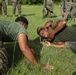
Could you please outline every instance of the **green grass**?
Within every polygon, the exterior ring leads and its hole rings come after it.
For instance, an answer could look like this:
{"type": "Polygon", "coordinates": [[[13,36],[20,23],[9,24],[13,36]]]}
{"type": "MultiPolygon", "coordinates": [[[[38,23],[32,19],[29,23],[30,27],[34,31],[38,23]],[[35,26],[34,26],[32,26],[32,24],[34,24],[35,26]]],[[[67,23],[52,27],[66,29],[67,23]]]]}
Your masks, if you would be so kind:
{"type": "MultiPolygon", "coordinates": [[[[42,26],[44,25],[46,21],[50,20],[50,19],[55,21],[59,19],[57,18],[59,17],[53,17],[53,13],[52,16],[52,18],[44,18],[43,20],[42,15],[42,10],[43,6],[41,5],[32,5],[28,6],[30,5],[24,5],[26,6],[22,6],[22,15],[23,15],[27,18],[29,22],[29,26],[27,32],[28,30],[29,45],[33,52],[34,52],[35,56],[37,59],[39,63],[44,63],[53,65],[56,68],[53,70],[48,70],[50,71],[42,69],[39,67],[37,67],[31,64],[23,55],[18,47],[18,45],[14,43],[9,44],[11,43],[7,43],[6,42],[6,47],[7,45],[8,44],[7,51],[8,51],[10,60],[9,60],[11,64],[10,64],[11,66],[9,70],[6,75],[76,75],[76,54],[74,54],[71,50],[67,49],[66,48],[62,49],[51,47],[46,47],[41,45],[39,41],[38,34],[37,36],[36,30],[38,26],[42,26]]],[[[8,17],[0,17],[0,19],[9,20],[10,20],[14,21],[16,17],[12,17],[12,6],[8,6],[8,17]]],[[[54,13],[58,16],[59,14],[59,5],[55,5],[54,8],[54,13]]],[[[71,24],[76,23],[75,21],[73,21],[69,20],[67,23],[69,25],[73,25],[71,24]]]]}

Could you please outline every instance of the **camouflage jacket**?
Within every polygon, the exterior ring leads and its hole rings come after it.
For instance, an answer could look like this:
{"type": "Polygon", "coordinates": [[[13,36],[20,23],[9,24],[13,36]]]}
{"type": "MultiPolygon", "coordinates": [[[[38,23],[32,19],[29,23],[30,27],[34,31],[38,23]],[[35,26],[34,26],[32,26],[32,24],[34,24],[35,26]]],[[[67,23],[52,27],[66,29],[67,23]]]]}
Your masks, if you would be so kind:
{"type": "Polygon", "coordinates": [[[72,3],[70,2],[65,2],[66,10],[67,11],[71,11],[72,5],[72,3]]]}

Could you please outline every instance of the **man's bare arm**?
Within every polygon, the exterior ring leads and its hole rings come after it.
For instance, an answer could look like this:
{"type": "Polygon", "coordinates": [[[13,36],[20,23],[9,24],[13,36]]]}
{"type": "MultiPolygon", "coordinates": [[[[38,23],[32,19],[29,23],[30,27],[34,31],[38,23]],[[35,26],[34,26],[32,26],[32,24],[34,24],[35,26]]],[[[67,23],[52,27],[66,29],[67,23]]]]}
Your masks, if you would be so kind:
{"type": "Polygon", "coordinates": [[[51,46],[59,48],[64,48],[65,47],[65,43],[63,43],[57,44],[59,43],[55,44],[51,43],[47,41],[41,43],[45,46],[51,46]]]}
{"type": "Polygon", "coordinates": [[[52,25],[53,21],[51,20],[50,20],[46,22],[44,26],[44,28],[50,27],[52,25]]]}
{"type": "Polygon", "coordinates": [[[18,42],[21,50],[25,57],[33,64],[37,66],[41,65],[39,66],[42,67],[44,69],[50,70],[55,68],[54,67],[50,65],[46,64],[38,64],[37,60],[35,59],[34,55],[31,50],[29,46],[28,47],[27,37],[24,33],[22,35],[21,33],[18,37],[18,42]]]}
{"type": "Polygon", "coordinates": [[[59,44],[61,45],[57,44],[53,44],[52,46],[59,48],[65,48],[65,44],[59,44]]]}
{"type": "Polygon", "coordinates": [[[21,50],[24,55],[32,64],[37,65],[38,65],[37,61],[34,56],[31,50],[28,45],[27,38],[28,37],[24,34],[20,34],[18,37],[18,42],[21,50]]]}
{"type": "Polygon", "coordinates": [[[60,20],[54,23],[54,25],[55,27],[53,31],[54,33],[55,34],[66,26],[66,21],[64,20],[60,20]]]}

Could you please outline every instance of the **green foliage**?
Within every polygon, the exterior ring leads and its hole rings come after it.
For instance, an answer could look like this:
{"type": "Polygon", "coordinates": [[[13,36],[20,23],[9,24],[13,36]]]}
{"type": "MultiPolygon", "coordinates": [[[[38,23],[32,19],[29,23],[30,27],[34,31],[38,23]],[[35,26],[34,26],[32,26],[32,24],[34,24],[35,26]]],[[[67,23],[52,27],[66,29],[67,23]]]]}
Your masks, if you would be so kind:
{"type": "Polygon", "coordinates": [[[42,4],[43,2],[43,0],[22,0],[22,4],[27,4],[31,5],[32,4],[42,4]]]}
{"type": "MultiPolygon", "coordinates": [[[[42,4],[44,0],[22,0],[22,4],[30,4],[28,5],[35,4],[42,4]]],[[[62,0],[52,0],[57,3],[61,1],[62,0]]]]}

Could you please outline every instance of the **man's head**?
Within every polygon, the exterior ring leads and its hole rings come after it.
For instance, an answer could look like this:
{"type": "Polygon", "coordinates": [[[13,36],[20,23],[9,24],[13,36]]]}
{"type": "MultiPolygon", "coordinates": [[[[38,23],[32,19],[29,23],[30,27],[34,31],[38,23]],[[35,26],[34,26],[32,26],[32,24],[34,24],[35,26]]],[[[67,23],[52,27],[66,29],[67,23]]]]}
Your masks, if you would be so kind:
{"type": "Polygon", "coordinates": [[[52,35],[52,29],[50,28],[38,27],[37,30],[37,34],[41,37],[46,39],[50,38],[51,40],[53,36],[52,35]]]}
{"type": "Polygon", "coordinates": [[[52,39],[54,36],[53,29],[51,27],[53,23],[53,22],[54,21],[50,20],[46,22],[44,26],[45,27],[38,27],[37,29],[37,33],[40,37],[48,39],[48,38],[52,39]]]}
{"type": "Polygon", "coordinates": [[[21,25],[27,29],[28,27],[28,21],[25,17],[21,16],[19,18],[18,16],[15,20],[15,22],[17,22],[21,24],[21,25]]]}

